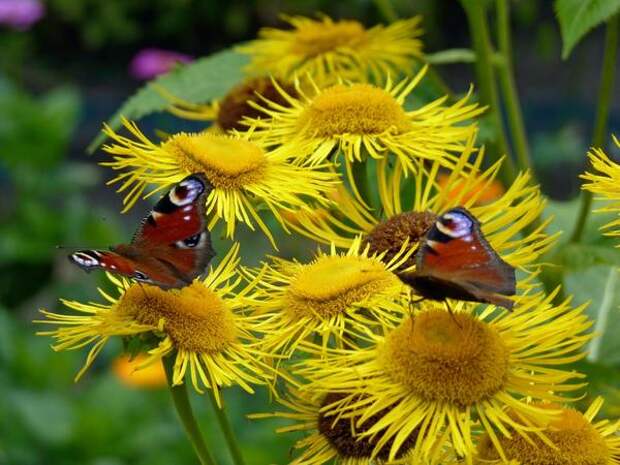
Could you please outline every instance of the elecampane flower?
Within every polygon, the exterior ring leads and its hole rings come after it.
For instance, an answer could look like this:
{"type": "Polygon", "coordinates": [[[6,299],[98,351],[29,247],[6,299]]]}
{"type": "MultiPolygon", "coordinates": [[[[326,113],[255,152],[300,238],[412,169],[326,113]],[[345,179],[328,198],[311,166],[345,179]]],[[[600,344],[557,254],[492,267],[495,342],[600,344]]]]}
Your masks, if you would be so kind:
{"type": "MultiPolygon", "coordinates": [[[[326,464],[349,465],[367,465],[373,463],[386,464],[392,443],[388,441],[378,452],[374,452],[378,439],[362,435],[381,418],[380,414],[370,418],[362,425],[356,425],[357,418],[337,419],[326,414],[324,409],[338,404],[346,396],[331,393],[314,396],[309,391],[292,390],[287,397],[278,399],[278,403],[285,407],[286,411],[278,411],[271,414],[255,414],[250,416],[255,419],[275,417],[290,420],[292,424],[277,429],[277,433],[302,432],[306,435],[297,441],[293,448],[301,452],[291,461],[289,465],[321,465],[326,464]]],[[[407,437],[395,459],[388,462],[392,464],[407,464],[416,463],[411,452],[417,439],[415,430],[407,437]]]]}
{"type": "Polygon", "coordinates": [[[341,349],[328,358],[301,361],[296,373],[310,382],[299,389],[347,396],[336,406],[330,407],[325,414],[337,419],[355,418],[356,427],[361,428],[368,419],[380,413],[382,417],[361,433],[362,437],[376,439],[374,453],[378,454],[386,444],[391,444],[388,459],[396,458],[408,437],[416,431],[417,439],[412,454],[434,462],[442,449],[435,440],[445,436],[460,457],[471,463],[474,450],[472,430],[478,423],[491,438],[501,457],[506,458],[498,437],[508,437],[510,427],[515,435],[532,435],[549,444],[549,440],[539,431],[557,413],[531,404],[530,399],[555,402],[566,400],[560,395],[584,386],[569,381],[583,376],[572,370],[566,370],[561,367],[580,359],[584,354],[581,350],[591,337],[585,331],[592,325],[584,314],[584,305],[572,310],[566,302],[555,307],[552,303],[554,296],[533,295],[519,300],[513,313],[499,312],[491,305],[479,314],[474,313],[475,305],[460,303],[452,316],[437,304],[428,303],[412,318],[405,319],[401,325],[383,335],[370,335],[372,346],[363,350],[341,349]],[[508,408],[515,414],[509,415],[508,408]]]}
{"type": "Polygon", "coordinates": [[[287,106],[287,102],[276,88],[274,82],[290,95],[296,96],[296,92],[294,87],[281,80],[275,82],[272,78],[265,76],[260,76],[247,79],[230,90],[221,100],[203,104],[196,104],[176,97],[162,87],[157,87],[159,93],[172,104],[167,110],[175,115],[188,120],[207,121],[213,121],[212,128],[216,130],[229,131],[233,130],[242,131],[248,130],[248,126],[241,122],[246,118],[259,118],[263,113],[251,104],[260,102],[259,96],[283,106],[287,106]]]}
{"type": "MultiPolygon", "coordinates": [[[[561,408],[557,405],[549,404],[547,408],[562,409],[559,417],[552,420],[545,430],[545,434],[555,446],[551,447],[537,438],[533,438],[529,441],[517,434],[507,437],[500,437],[499,441],[508,459],[516,465],[555,465],[568,464],[591,465],[611,465],[620,464],[620,420],[613,421],[605,420],[593,421],[603,404],[603,399],[598,397],[583,414],[571,408],[561,408]]],[[[489,436],[485,434],[479,443],[476,465],[491,465],[503,463],[489,436]]]]}
{"type": "MultiPolygon", "coordinates": [[[[613,161],[600,149],[593,149],[588,155],[592,165],[593,173],[588,172],[581,176],[586,182],[582,188],[590,191],[604,199],[611,202],[599,211],[614,212],[619,217],[606,225],[607,235],[616,237],[620,236],[620,164],[613,161]]],[[[614,136],[614,142],[620,148],[620,141],[614,136]]]]}
{"type": "Polygon", "coordinates": [[[385,87],[356,83],[341,83],[325,88],[319,88],[311,81],[309,91],[302,89],[301,81],[296,80],[297,97],[290,95],[281,88],[281,93],[288,102],[288,107],[264,99],[260,107],[268,118],[245,120],[257,128],[251,137],[271,147],[278,147],[275,152],[309,165],[321,164],[330,159],[337,163],[344,159],[350,179],[354,184],[350,165],[369,159],[387,160],[395,159],[407,174],[417,168],[416,160],[440,161],[443,166],[451,167],[458,158],[457,154],[465,148],[465,143],[476,131],[475,123],[464,124],[485,110],[469,100],[470,94],[448,106],[444,105],[448,97],[443,97],[411,111],[405,108],[405,100],[426,73],[426,67],[412,79],[405,79],[394,85],[389,79],[385,87]]]}
{"type": "Polygon", "coordinates": [[[257,348],[258,338],[252,331],[258,318],[243,314],[244,300],[252,292],[253,284],[237,291],[241,279],[237,273],[239,247],[235,244],[218,266],[210,271],[207,277],[179,290],[165,291],[157,287],[132,283],[108,274],[110,281],[116,285],[118,296],[111,296],[100,290],[106,303],[84,303],[62,300],[65,306],[77,312],[77,314],[62,314],[41,310],[46,319],[36,322],[54,326],[54,330],[38,332],[54,339],[54,350],[75,350],[91,345],[85,364],[76,377],[77,380],[83,375],[110,338],[153,334],[157,339],[155,346],[148,352],[149,358],[144,363],[149,364],[168,356],[175,357],[173,384],[182,384],[187,373],[196,391],[203,392],[203,388],[212,389],[217,402],[221,404],[219,388],[236,384],[253,394],[252,384],[267,384],[273,376],[270,363],[257,348]]]}
{"type": "Polygon", "coordinates": [[[325,243],[334,243],[339,247],[348,247],[357,236],[363,235],[374,253],[387,251],[387,258],[400,249],[405,239],[415,247],[435,221],[436,216],[456,206],[463,206],[470,210],[480,222],[483,233],[494,249],[511,265],[526,270],[537,263],[537,259],[552,245],[557,235],[547,236],[544,231],[548,221],[535,225],[546,204],[539,189],[531,184],[529,173],[521,173],[501,196],[489,202],[479,202],[489,187],[494,184],[502,162],[496,163],[486,169],[481,168],[484,158],[484,149],[475,150],[473,137],[462,152],[454,168],[443,174],[440,160],[436,160],[431,163],[420,162],[414,174],[406,178],[398,164],[392,168],[382,159],[377,165],[378,187],[381,208],[372,210],[342,188],[337,193],[337,208],[300,211],[288,225],[296,231],[314,240],[325,243]]]}
{"type": "Polygon", "coordinates": [[[385,263],[381,256],[369,255],[367,249],[362,248],[359,237],[345,253],[338,253],[333,246],[329,253],[319,252],[314,260],[307,264],[275,258],[260,269],[247,271],[258,284],[258,298],[252,305],[258,314],[263,314],[268,317],[261,323],[269,334],[264,338],[265,352],[272,353],[283,352],[288,355],[314,335],[319,338],[324,349],[331,343],[340,346],[354,343],[350,332],[364,332],[377,325],[385,325],[398,320],[402,312],[403,302],[408,299],[407,289],[392,271],[403,266],[411,255],[404,248],[385,263]]]}
{"type": "Polygon", "coordinates": [[[264,145],[248,140],[249,134],[222,135],[204,132],[191,134],[179,133],[158,144],[152,143],[134,124],[124,119],[124,125],[136,139],[121,136],[108,127],[103,130],[115,143],[104,146],[104,150],[113,156],[113,160],[101,164],[121,172],[107,184],[121,184],[117,192],[125,192],[125,212],[134,205],[150,183],[158,187],[147,195],[169,187],[192,173],[204,173],[214,187],[207,199],[207,213],[210,217],[209,229],[222,219],[226,223],[226,236],[233,237],[237,222],[245,223],[252,230],[257,224],[275,246],[273,236],[258,212],[260,204],[265,206],[278,221],[282,223],[281,211],[305,207],[308,197],[322,202],[325,192],[331,190],[338,181],[338,176],[319,167],[312,169],[298,167],[264,149],[264,145]]]}
{"type": "Polygon", "coordinates": [[[265,28],[260,31],[258,39],[237,48],[240,52],[250,55],[251,61],[247,68],[249,74],[270,75],[280,78],[289,79],[296,75],[308,74],[319,83],[334,83],[339,77],[360,81],[371,79],[380,83],[384,82],[387,76],[393,76],[410,71],[414,65],[422,56],[422,43],[418,38],[422,32],[419,27],[420,17],[397,21],[388,26],[379,25],[367,30],[360,22],[353,20],[335,21],[325,16],[317,20],[298,16],[290,17],[284,15],[284,20],[293,27],[288,30],[265,28]]]}

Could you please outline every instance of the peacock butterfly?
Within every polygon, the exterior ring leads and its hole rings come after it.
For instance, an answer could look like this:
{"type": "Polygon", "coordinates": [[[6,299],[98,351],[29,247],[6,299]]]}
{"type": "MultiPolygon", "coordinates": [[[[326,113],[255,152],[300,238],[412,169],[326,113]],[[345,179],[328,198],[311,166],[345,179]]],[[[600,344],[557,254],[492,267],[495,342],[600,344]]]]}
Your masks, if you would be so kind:
{"type": "Polygon", "coordinates": [[[202,273],[215,255],[206,222],[205,211],[205,200],[212,188],[206,177],[200,174],[191,174],[178,183],[158,201],[151,212],[145,217],[130,243],[111,247],[110,251],[98,250],[80,250],[68,256],[70,260],[88,272],[94,269],[101,269],[166,289],[183,287],[189,284],[202,273]]]}
{"type": "Polygon", "coordinates": [[[516,294],[515,269],[503,260],[494,250],[482,234],[478,220],[463,207],[456,207],[439,216],[425,235],[416,254],[416,269],[412,272],[402,272],[397,275],[401,280],[416,290],[423,299],[440,300],[452,299],[493,304],[512,310],[513,301],[506,297],[516,294]]]}

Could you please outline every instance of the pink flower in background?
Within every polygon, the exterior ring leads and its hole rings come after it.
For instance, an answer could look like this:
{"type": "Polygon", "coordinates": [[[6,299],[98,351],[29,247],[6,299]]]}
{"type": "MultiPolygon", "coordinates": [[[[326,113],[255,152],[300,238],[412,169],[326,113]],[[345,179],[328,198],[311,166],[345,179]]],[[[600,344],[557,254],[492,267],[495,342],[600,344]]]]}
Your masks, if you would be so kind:
{"type": "Polygon", "coordinates": [[[153,48],[148,48],[140,51],[134,56],[129,66],[129,71],[132,76],[138,79],[145,80],[151,79],[159,75],[167,72],[171,69],[178,63],[187,63],[193,60],[193,57],[172,51],[153,48]]]}
{"type": "Polygon", "coordinates": [[[36,22],[42,18],[45,12],[45,6],[38,0],[0,0],[0,25],[5,25],[20,30],[27,30],[36,22]]]}

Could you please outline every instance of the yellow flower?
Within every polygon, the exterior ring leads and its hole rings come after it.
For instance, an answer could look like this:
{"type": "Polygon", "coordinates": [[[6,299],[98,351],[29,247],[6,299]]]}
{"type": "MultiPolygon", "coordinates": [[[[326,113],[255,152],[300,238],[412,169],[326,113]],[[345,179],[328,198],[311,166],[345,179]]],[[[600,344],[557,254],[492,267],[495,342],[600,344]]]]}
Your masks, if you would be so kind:
{"type": "Polygon", "coordinates": [[[409,295],[407,288],[392,272],[408,260],[410,253],[402,250],[385,263],[382,256],[368,255],[368,249],[361,248],[361,241],[358,237],[345,253],[337,253],[333,246],[329,253],[319,252],[314,260],[307,264],[276,258],[272,258],[272,264],[264,264],[261,269],[246,271],[258,284],[258,298],[252,305],[256,312],[269,317],[262,323],[269,335],[264,338],[265,352],[272,353],[282,352],[290,356],[298,346],[302,347],[313,334],[320,338],[323,349],[331,342],[340,346],[354,343],[351,333],[364,333],[377,324],[384,326],[399,320],[409,295]]]}
{"type": "Polygon", "coordinates": [[[344,157],[349,177],[352,181],[351,165],[369,158],[386,161],[394,157],[407,174],[416,170],[416,160],[441,161],[444,166],[451,167],[458,157],[452,154],[463,150],[465,142],[476,132],[476,124],[462,124],[485,110],[474,103],[468,103],[470,94],[450,106],[444,106],[447,96],[410,111],[404,108],[405,100],[426,73],[426,67],[412,79],[406,79],[395,85],[389,79],[384,89],[370,84],[342,83],[321,89],[311,82],[311,92],[304,91],[298,79],[295,84],[298,97],[290,96],[283,88],[279,91],[290,104],[287,108],[265,99],[260,108],[269,118],[245,120],[257,128],[252,137],[268,146],[278,146],[275,152],[309,165],[320,164],[332,158],[337,163],[344,157]]]}
{"type": "MultiPolygon", "coordinates": [[[[287,398],[278,399],[278,403],[286,407],[287,411],[280,411],[269,414],[256,414],[249,416],[254,419],[276,417],[292,421],[291,425],[276,429],[277,433],[296,432],[305,433],[304,437],[295,443],[294,448],[302,451],[289,465],[321,465],[327,463],[341,465],[367,465],[373,463],[386,463],[392,443],[388,441],[377,453],[373,452],[378,439],[360,436],[381,419],[381,414],[375,415],[367,420],[363,425],[356,426],[356,418],[336,419],[325,414],[325,407],[336,405],[346,397],[342,395],[331,393],[312,396],[307,391],[293,390],[287,398]],[[380,460],[375,462],[374,457],[380,460]]],[[[411,453],[417,439],[417,432],[413,431],[408,435],[394,461],[389,464],[403,464],[420,463],[412,461],[413,457],[411,453]]]]}
{"type": "MultiPolygon", "coordinates": [[[[259,96],[283,106],[287,106],[287,102],[276,88],[272,79],[266,76],[259,77],[249,78],[231,89],[222,100],[204,104],[196,104],[177,98],[165,89],[160,87],[159,92],[172,104],[168,110],[173,114],[185,119],[203,121],[213,121],[213,128],[225,131],[235,130],[242,131],[248,130],[248,126],[242,123],[243,118],[258,118],[263,113],[250,103],[259,103],[259,96]]],[[[277,81],[278,85],[291,95],[296,96],[296,92],[293,86],[287,84],[283,81],[277,81]]]]}
{"type": "MultiPolygon", "coordinates": [[[[603,208],[597,211],[613,212],[617,214],[618,218],[605,225],[605,229],[609,230],[606,235],[618,237],[620,234],[620,164],[613,161],[600,149],[593,149],[588,155],[591,162],[594,173],[586,173],[580,177],[587,181],[583,188],[611,202],[603,208]]],[[[620,141],[614,136],[613,138],[616,145],[620,148],[620,141]]]]}
{"type": "Polygon", "coordinates": [[[531,179],[528,173],[521,173],[509,188],[496,200],[482,204],[480,200],[489,187],[494,184],[501,162],[495,164],[486,169],[481,168],[484,157],[484,149],[475,150],[473,137],[462,152],[454,168],[440,178],[441,162],[436,160],[429,164],[420,162],[415,175],[405,179],[398,164],[391,170],[384,161],[380,161],[377,168],[379,194],[381,203],[379,211],[370,209],[340,188],[337,207],[321,213],[301,211],[295,216],[295,221],[286,223],[294,230],[318,242],[327,243],[333,242],[339,247],[348,247],[357,236],[364,235],[373,252],[388,251],[386,258],[400,249],[405,240],[416,246],[435,221],[436,216],[456,206],[463,206],[470,210],[480,222],[482,231],[494,249],[512,266],[526,270],[552,245],[557,235],[547,236],[544,232],[548,220],[534,228],[534,223],[542,213],[545,203],[538,188],[531,185],[531,179]],[[440,188],[442,184],[452,188],[440,188]]]}
{"type": "Polygon", "coordinates": [[[38,332],[54,339],[53,350],[71,350],[91,346],[85,364],[76,377],[76,381],[83,375],[110,338],[116,336],[156,336],[156,341],[143,365],[160,361],[165,356],[175,357],[173,384],[182,384],[187,373],[196,391],[203,392],[203,388],[212,389],[217,402],[221,403],[219,391],[221,387],[237,384],[250,393],[254,393],[250,384],[267,384],[273,376],[272,369],[257,349],[258,339],[252,332],[259,317],[250,317],[243,314],[244,300],[253,290],[253,283],[236,292],[241,279],[237,272],[239,247],[236,243],[218,266],[210,271],[207,277],[179,290],[164,291],[157,287],[132,283],[108,274],[108,278],[117,288],[117,298],[99,290],[106,303],[84,303],[62,300],[63,304],[79,314],[61,314],[40,310],[47,319],[36,322],[56,326],[54,330],[38,332]]]}
{"type": "Polygon", "coordinates": [[[237,222],[243,223],[253,230],[256,224],[267,236],[275,247],[273,236],[258,212],[258,207],[263,204],[282,225],[281,211],[306,207],[306,198],[322,201],[325,192],[331,190],[338,179],[337,174],[322,171],[320,166],[312,169],[295,166],[265,150],[264,145],[248,140],[249,133],[228,135],[201,132],[193,134],[179,133],[158,144],[151,143],[134,123],[124,120],[124,124],[136,140],[119,135],[106,125],[104,132],[116,143],[104,146],[104,150],[113,156],[113,161],[101,163],[121,172],[108,184],[121,183],[118,192],[126,192],[124,200],[126,211],[134,205],[150,183],[158,186],[146,196],[173,185],[191,173],[204,173],[215,188],[207,199],[207,214],[211,216],[209,226],[210,230],[220,219],[226,223],[226,236],[233,238],[237,222]]]}
{"type": "MultiPolygon", "coordinates": [[[[603,420],[594,422],[594,418],[599,411],[603,403],[603,399],[598,397],[583,414],[571,408],[562,408],[556,405],[550,405],[545,408],[561,409],[561,414],[546,427],[545,434],[555,447],[550,447],[535,437],[531,442],[516,434],[511,437],[500,437],[499,441],[508,459],[517,465],[561,465],[565,464],[586,465],[607,465],[620,464],[620,421],[613,421],[603,420]]],[[[484,435],[478,446],[478,459],[476,463],[480,465],[505,463],[500,458],[488,435],[484,435]]]]}
{"type": "Polygon", "coordinates": [[[278,78],[291,79],[295,74],[300,75],[310,74],[318,83],[334,82],[339,76],[350,80],[383,82],[388,75],[394,76],[410,71],[414,65],[422,56],[422,42],[417,38],[423,33],[419,27],[420,17],[397,21],[388,26],[379,25],[367,30],[361,23],[354,20],[335,21],[325,15],[318,20],[297,16],[292,17],[284,16],[284,20],[293,27],[288,30],[265,28],[259,32],[259,38],[236,49],[251,56],[251,62],[246,69],[250,74],[273,75],[278,78]]]}
{"type": "Polygon", "coordinates": [[[435,439],[446,436],[457,454],[471,463],[474,449],[472,430],[478,421],[504,459],[498,436],[509,436],[508,427],[520,435],[533,435],[548,443],[539,430],[558,413],[530,404],[530,399],[553,402],[566,400],[559,395],[584,386],[567,382],[582,375],[561,367],[583,357],[581,350],[591,337],[584,332],[592,325],[583,313],[585,305],[572,310],[566,302],[555,307],[552,303],[554,296],[537,295],[520,299],[513,313],[502,312],[497,315],[493,305],[475,313],[475,305],[461,303],[453,316],[431,302],[413,318],[406,319],[401,325],[383,335],[374,335],[374,345],[364,350],[341,349],[328,358],[300,361],[296,374],[307,378],[308,384],[300,388],[315,392],[343,394],[347,397],[325,414],[334,418],[355,418],[356,426],[362,427],[368,419],[380,413],[383,417],[364,430],[360,436],[377,439],[373,453],[377,454],[386,444],[390,444],[389,460],[397,456],[408,436],[416,430],[418,437],[413,453],[433,462],[442,448],[435,439]],[[512,417],[506,413],[507,407],[516,414],[512,417]]]}
{"type": "Polygon", "coordinates": [[[138,388],[157,388],[166,386],[166,376],[162,364],[154,363],[144,364],[148,357],[142,353],[134,357],[126,355],[122,355],[114,359],[112,366],[113,371],[117,378],[126,386],[138,388]]]}

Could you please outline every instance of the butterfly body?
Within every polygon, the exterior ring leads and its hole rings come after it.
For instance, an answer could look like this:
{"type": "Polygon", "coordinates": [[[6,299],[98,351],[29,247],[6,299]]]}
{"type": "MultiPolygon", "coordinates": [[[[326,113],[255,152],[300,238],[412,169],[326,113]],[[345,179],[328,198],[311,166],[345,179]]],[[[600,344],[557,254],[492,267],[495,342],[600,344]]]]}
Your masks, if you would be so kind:
{"type": "Polygon", "coordinates": [[[424,298],[441,301],[451,299],[494,304],[511,310],[514,302],[506,297],[516,294],[515,269],[501,258],[483,236],[478,220],[464,208],[458,206],[439,216],[422,241],[416,256],[416,268],[414,272],[403,272],[399,274],[401,280],[412,287],[424,298]]]}
{"type": "Polygon", "coordinates": [[[215,254],[211,242],[205,216],[205,200],[212,188],[204,176],[197,174],[187,176],[162,197],[143,221],[130,244],[121,244],[106,250],[80,250],[70,255],[68,259],[85,270],[102,269],[140,281],[150,283],[165,289],[182,287],[189,284],[202,273],[215,254]]]}

